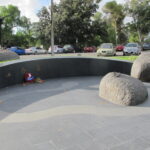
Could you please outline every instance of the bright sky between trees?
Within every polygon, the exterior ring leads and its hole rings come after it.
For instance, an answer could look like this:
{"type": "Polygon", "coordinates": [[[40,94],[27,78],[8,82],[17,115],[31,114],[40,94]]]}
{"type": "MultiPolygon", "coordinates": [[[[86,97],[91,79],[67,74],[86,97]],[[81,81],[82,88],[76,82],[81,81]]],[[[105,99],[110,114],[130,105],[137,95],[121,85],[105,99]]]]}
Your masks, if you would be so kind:
{"type": "MultiPolygon", "coordinates": [[[[11,4],[17,6],[18,6],[19,10],[21,11],[21,15],[23,15],[31,19],[32,22],[38,21],[38,16],[37,18],[36,14],[38,11],[39,10],[44,6],[46,6],[50,5],[50,2],[52,1],[48,0],[0,0],[0,5],[4,6],[5,4],[5,6],[11,4]]],[[[100,4],[100,8],[104,6],[104,4],[110,1],[113,1],[111,0],[102,0],[102,2],[100,4]]],[[[126,2],[126,0],[115,0],[119,3],[123,3],[122,4],[126,2]]],[[[52,0],[56,3],[59,3],[59,0],[52,0]]]]}

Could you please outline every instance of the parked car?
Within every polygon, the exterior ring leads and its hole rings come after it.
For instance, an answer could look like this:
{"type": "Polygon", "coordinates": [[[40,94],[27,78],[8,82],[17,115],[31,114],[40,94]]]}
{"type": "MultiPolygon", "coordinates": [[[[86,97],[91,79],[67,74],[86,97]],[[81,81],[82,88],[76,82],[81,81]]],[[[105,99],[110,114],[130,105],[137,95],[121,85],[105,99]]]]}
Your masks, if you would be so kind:
{"type": "Polygon", "coordinates": [[[25,49],[25,53],[28,54],[36,54],[37,52],[37,51],[36,47],[31,47],[27,49],[25,49]]]}
{"type": "Polygon", "coordinates": [[[123,45],[119,45],[115,47],[116,51],[123,51],[124,47],[123,45]]]}
{"type": "Polygon", "coordinates": [[[39,47],[36,47],[36,53],[34,54],[46,54],[47,52],[48,51],[39,47]]]}
{"type": "Polygon", "coordinates": [[[150,43],[144,43],[143,46],[143,50],[150,50],[150,43]]]}
{"type": "Polygon", "coordinates": [[[19,55],[25,55],[25,50],[21,48],[17,47],[13,47],[9,48],[9,50],[14,52],[18,54],[19,55]]]}
{"type": "Polygon", "coordinates": [[[123,51],[123,55],[132,54],[136,54],[137,55],[141,54],[142,47],[137,43],[130,43],[126,44],[123,51]]]}
{"type": "Polygon", "coordinates": [[[45,54],[47,51],[39,47],[29,47],[31,48],[25,49],[25,53],[28,54],[45,54]]]}
{"type": "Polygon", "coordinates": [[[103,55],[106,56],[112,56],[116,55],[116,50],[113,48],[113,44],[111,43],[103,43],[103,45],[102,43],[100,47],[97,51],[97,56],[103,55]]]}
{"type": "Polygon", "coordinates": [[[90,46],[92,47],[84,47],[83,51],[84,49],[84,52],[96,52],[96,47],[94,46],[90,46]]]}
{"type": "Polygon", "coordinates": [[[64,45],[63,50],[64,48],[63,52],[66,53],[75,53],[75,49],[73,45],[72,45],[66,44],[68,45],[64,45]]]}
{"type": "MultiPolygon", "coordinates": [[[[58,45],[54,45],[54,53],[63,53],[64,50],[62,46],[58,45]]],[[[51,53],[51,47],[49,47],[48,52],[49,53],[51,53]]]]}

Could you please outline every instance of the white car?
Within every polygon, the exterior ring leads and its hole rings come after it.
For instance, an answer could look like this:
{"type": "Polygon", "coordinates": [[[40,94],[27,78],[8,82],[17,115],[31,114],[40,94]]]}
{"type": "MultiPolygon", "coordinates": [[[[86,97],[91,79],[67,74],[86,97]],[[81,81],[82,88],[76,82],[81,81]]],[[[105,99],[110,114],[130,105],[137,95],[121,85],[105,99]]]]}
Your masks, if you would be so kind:
{"type": "Polygon", "coordinates": [[[130,43],[126,44],[123,51],[123,55],[130,54],[134,54],[138,55],[141,54],[142,47],[137,43],[130,43]]]}
{"type": "Polygon", "coordinates": [[[35,54],[36,52],[36,47],[31,47],[27,49],[25,49],[25,54],[35,54]]]}
{"type": "MultiPolygon", "coordinates": [[[[64,50],[62,46],[56,45],[54,45],[54,53],[63,53],[64,50]]],[[[49,47],[48,53],[53,53],[51,51],[51,47],[49,47]]]]}
{"type": "Polygon", "coordinates": [[[36,54],[46,54],[47,52],[48,51],[39,47],[37,47],[36,50],[36,54]]]}
{"type": "Polygon", "coordinates": [[[28,54],[45,54],[46,52],[47,51],[38,47],[31,47],[27,49],[25,49],[25,53],[28,54]]]}

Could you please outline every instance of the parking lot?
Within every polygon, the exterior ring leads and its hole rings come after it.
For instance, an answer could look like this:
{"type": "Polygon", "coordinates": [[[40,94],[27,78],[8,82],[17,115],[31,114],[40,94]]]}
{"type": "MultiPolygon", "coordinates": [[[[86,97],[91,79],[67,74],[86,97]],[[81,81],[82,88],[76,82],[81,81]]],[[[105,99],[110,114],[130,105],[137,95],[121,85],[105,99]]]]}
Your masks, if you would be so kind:
{"type": "MultiPolygon", "coordinates": [[[[93,58],[97,57],[97,54],[95,53],[64,53],[66,54],[63,53],[61,54],[54,54],[54,56],[58,57],[56,56],[60,57],[75,56],[90,57],[95,57],[93,58]]],[[[48,58],[53,56],[50,54],[40,54],[38,55],[22,55],[21,54],[20,59],[29,59],[44,58],[48,58]]],[[[123,56],[123,52],[117,52],[116,56],[123,56]]],[[[150,50],[146,50],[148,51],[142,51],[142,53],[149,53],[150,51],[150,50]]]]}

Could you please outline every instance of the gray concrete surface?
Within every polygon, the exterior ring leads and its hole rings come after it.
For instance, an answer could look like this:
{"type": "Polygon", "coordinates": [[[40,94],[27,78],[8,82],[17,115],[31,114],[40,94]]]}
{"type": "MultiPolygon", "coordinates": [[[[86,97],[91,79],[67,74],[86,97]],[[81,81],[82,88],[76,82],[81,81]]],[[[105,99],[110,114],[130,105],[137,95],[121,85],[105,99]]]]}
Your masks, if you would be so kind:
{"type": "MultiPolygon", "coordinates": [[[[42,84],[34,84],[23,86],[24,85],[19,85],[6,88],[0,90],[0,149],[3,150],[146,150],[150,149],[150,131],[149,133],[150,125],[150,100],[148,100],[144,103],[135,107],[125,107],[112,104],[98,97],[100,77],[76,77],[74,78],[51,79],[42,84]]],[[[150,84],[145,83],[149,92],[150,94],[150,84]]]]}

